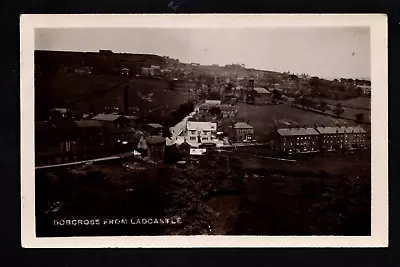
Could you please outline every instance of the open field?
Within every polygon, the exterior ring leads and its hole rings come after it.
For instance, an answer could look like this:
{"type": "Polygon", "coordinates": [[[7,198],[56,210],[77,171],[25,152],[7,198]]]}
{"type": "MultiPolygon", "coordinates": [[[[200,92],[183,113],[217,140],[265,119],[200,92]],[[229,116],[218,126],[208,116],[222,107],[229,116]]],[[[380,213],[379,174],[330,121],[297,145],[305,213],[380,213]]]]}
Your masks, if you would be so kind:
{"type": "Polygon", "coordinates": [[[327,102],[331,109],[334,109],[335,107],[338,103],[342,104],[342,105],[344,109],[344,113],[340,116],[351,119],[356,119],[356,114],[360,113],[364,114],[364,121],[370,121],[371,111],[371,99],[366,97],[356,97],[358,98],[354,98],[346,100],[323,100],[327,102]]]}
{"type": "Polygon", "coordinates": [[[357,108],[370,109],[371,107],[371,98],[365,97],[356,97],[358,98],[354,98],[346,100],[324,100],[328,103],[332,105],[336,105],[336,104],[340,103],[344,106],[349,106],[357,108]]]}
{"type": "Polygon", "coordinates": [[[311,112],[305,111],[286,105],[270,105],[262,106],[250,105],[242,103],[238,103],[236,106],[238,109],[238,120],[249,121],[250,125],[254,127],[255,131],[255,138],[257,139],[262,138],[269,134],[273,131],[273,127],[276,125],[283,127],[294,126],[298,125],[312,127],[316,124],[320,125],[324,124],[324,126],[348,123],[350,126],[352,123],[348,121],[327,116],[311,112]]]}

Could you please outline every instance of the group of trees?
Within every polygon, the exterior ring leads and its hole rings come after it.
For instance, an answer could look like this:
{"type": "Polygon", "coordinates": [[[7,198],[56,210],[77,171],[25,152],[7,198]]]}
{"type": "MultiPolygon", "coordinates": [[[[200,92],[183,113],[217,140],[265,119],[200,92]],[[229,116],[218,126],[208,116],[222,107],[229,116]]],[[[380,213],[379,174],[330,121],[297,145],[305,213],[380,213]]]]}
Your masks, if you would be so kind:
{"type": "MultiPolygon", "coordinates": [[[[322,100],[318,102],[309,97],[299,97],[294,99],[293,103],[296,107],[298,105],[303,107],[304,108],[309,109],[313,109],[318,110],[322,112],[325,112],[331,109],[328,104],[324,101],[322,100]]],[[[332,109],[332,113],[337,116],[339,116],[344,113],[344,109],[340,103],[339,103],[332,109]]]]}
{"type": "Polygon", "coordinates": [[[188,101],[188,102],[181,104],[178,109],[174,110],[170,115],[168,123],[170,126],[174,125],[179,122],[185,117],[189,114],[194,111],[194,102],[192,101],[188,101]]]}
{"type": "Polygon", "coordinates": [[[276,101],[282,100],[282,96],[281,92],[276,89],[275,88],[272,92],[273,96],[272,98],[275,102],[276,101]]]}

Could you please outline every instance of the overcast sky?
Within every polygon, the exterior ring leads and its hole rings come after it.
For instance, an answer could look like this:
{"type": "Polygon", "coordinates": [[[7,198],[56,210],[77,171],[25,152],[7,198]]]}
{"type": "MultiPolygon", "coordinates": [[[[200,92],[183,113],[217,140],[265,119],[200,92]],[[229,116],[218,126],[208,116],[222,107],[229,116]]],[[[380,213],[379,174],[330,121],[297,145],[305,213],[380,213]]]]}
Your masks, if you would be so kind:
{"type": "Polygon", "coordinates": [[[97,51],[101,49],[110,49],[115,52],[134,53],[142,53],[164,55],[176,58],[183,62],[198,62],[202,64],[221,64],[242,63],[248,67],[282,72],[287,71],[294,73],[306,73],[326,78],[370,78],[370,36],[368,28],[328,28],[276,28],[218,29],[149,29],[143,28],[137,29],[40,29],[36,31],[35,40],[35,49],[46,50],[73,51],[97,51]]]}

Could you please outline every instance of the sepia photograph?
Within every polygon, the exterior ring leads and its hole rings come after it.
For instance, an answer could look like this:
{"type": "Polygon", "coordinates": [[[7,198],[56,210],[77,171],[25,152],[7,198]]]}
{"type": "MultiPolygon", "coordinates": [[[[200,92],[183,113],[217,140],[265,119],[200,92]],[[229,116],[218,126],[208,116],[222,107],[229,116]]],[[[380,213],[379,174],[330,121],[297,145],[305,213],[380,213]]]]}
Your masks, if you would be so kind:
{"type": "MultiPolygon", "coordinates": [[[[357,25],[357,17],[336,24],[318,23],[334,19],[311,16],[307,22],[299,25],[289,18],[281,25],[274,26],[273,22],[241,24],[240,21],[252,21],[249,17],[229,16],[210,26],[202,20],[188,19],[185,27],[173,27],[170,21],[183,22],[190,17],[175,15],[163,25],[162,15],[157,17],[155,25],[143,23],[112,27],[107,25],[107,19],[97,24],[64,27],[58,22],[50,26],[31,27],[30,36],[32,47],[27,57],[32,66],[29,89],[21,88],[21,97],[27,89],[32,97],[30,105],[20,105],[30,120],[31,133],[25,132],[33,158],[24,173],[31,187],[29,204],[34,238],[125,237],[259,237],[373,237],[373,207],[380,206],[379,232],[384,234],[387,226],[387,172],[387,141],[387,136],[380,137],[375,134],[387,134],[386,65],[380,67],[381,72],[373,75],[373,28],[364,22],[377,21],[386,26],[386,17],[363,16],[357,25]],[[384,188],[373,190],[373,184],[378,184],[384,188]],[[380,168],[381,174],[373,171],[373,167],[380,168]],[[382,102],[373,105],[375,97],[382,102]],[[381,198],[382,202],[373,202],[375,198],[381,198]]],[[[386,64],[385,51],[377,51],[383,55],[375,65],[386,64]]],[[[380,39],[380,48],[387,49],[384,39],[380,39]]]]}

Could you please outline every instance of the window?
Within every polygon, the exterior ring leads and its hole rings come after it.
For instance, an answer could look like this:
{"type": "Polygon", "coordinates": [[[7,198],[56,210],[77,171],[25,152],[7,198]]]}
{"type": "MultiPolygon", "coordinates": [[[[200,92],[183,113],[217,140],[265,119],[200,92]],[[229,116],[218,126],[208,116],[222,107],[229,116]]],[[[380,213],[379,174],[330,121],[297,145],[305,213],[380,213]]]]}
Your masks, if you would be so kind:
{"type": "Polygon", "coordinates": [[[195,133],[196,135],[196,131],[195,130],[191,130],[190,133],[194,135],[195,133]]]}
{"type": "Polygon", "coordinates": [[[297,140],[299,140],[299,137],[297,137],[297,140]]]}
{"type": "Polygon", "coordinates": [[[206,135],[208,134],[208,131],[203,131],[203,134],[206,135]]]}
{"type": "Polygon", "coordinates": [[[208,140],[208,137],[202,137],[202,140],[208,140]]]}
{"type": "Polygon", "coordinates": [[[286,145],[285,141],[283,144],[284,148],[286,145]]]}
{"type": "Polygon", "coordinates": [[[196,140],[196,137],[190,137],[190,140],[196,140]]]}

